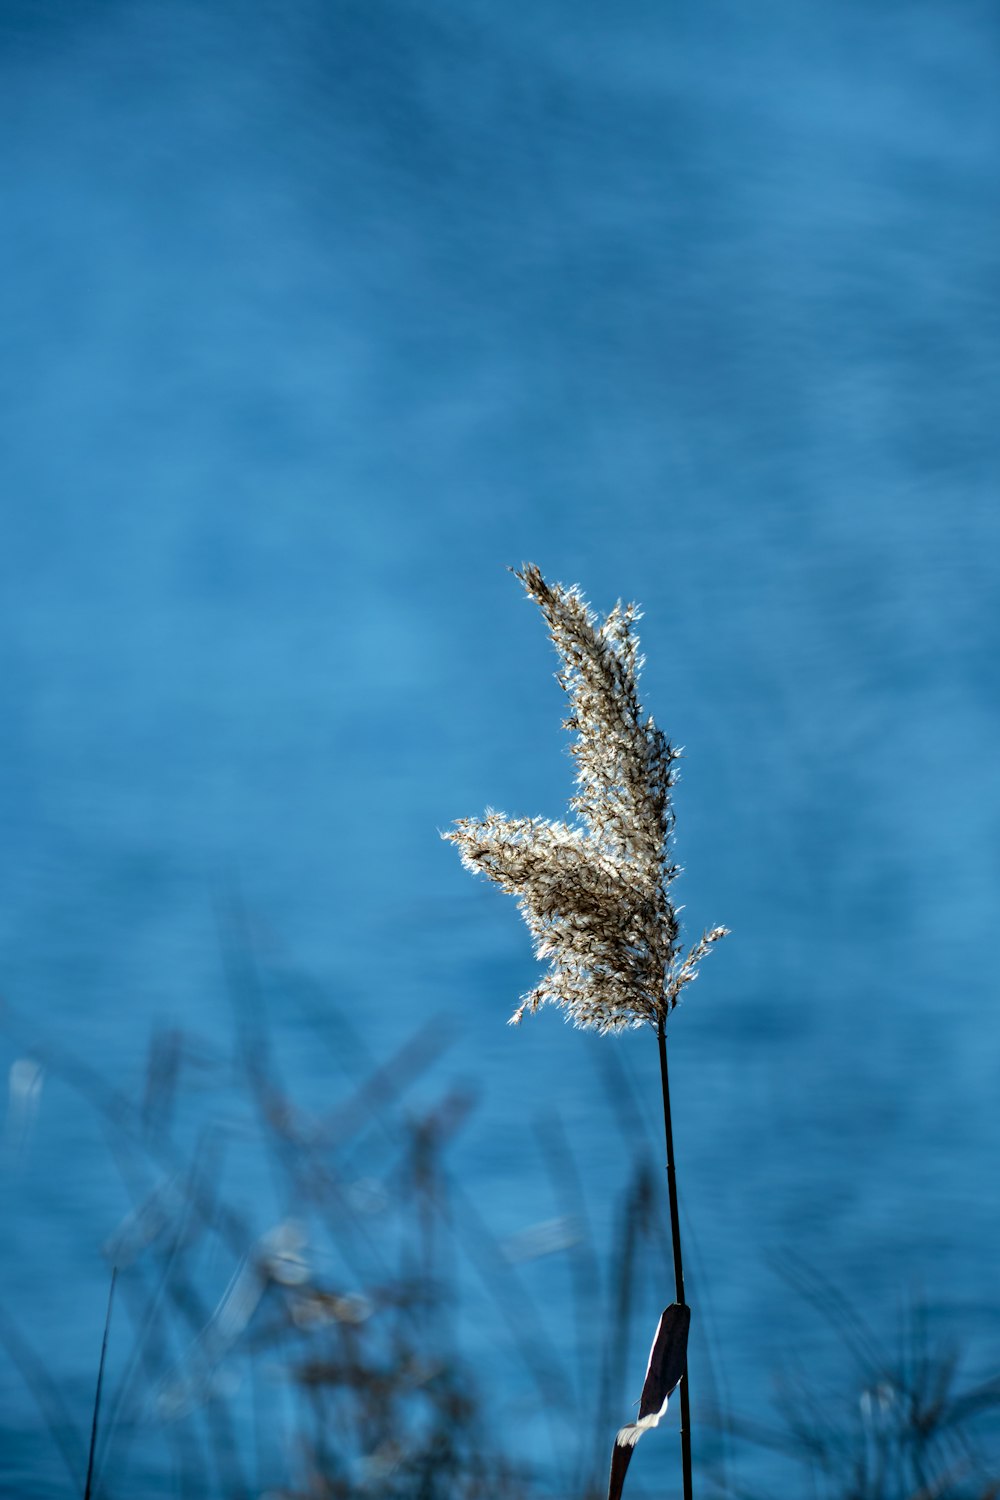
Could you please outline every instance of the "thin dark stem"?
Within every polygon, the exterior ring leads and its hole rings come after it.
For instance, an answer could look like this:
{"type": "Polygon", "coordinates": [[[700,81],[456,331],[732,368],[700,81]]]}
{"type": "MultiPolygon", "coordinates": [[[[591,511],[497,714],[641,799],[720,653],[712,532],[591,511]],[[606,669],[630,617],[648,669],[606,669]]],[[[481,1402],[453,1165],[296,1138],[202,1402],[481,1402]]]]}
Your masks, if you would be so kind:
{"type": "Polygon", "coordinates": [[[118,1272],[116,1266],[112,1271],[99,1365],[92,1421],[92,1426],[84,1496],[84,1500],[90,1500],[92,1490],[102,1389],[116,1279],[118,1272]]]}
{"type": "MultiPolygon", "coordinates": [[[[684,1282],[672,1123],[670,1104],[666,1041],[665,1019],[662,1015],[657,1022],[657,1036],[659,1053],[666,1150],[666,1162],[674,1268],[676,1301],[683,1305],[685,1301],[684,1282]]],[[[683,1488],[684,1500],[693,1500],[689,1381],[688,1372],[686,1368],[680,1384],[680,1406],[683,1488]]]]}

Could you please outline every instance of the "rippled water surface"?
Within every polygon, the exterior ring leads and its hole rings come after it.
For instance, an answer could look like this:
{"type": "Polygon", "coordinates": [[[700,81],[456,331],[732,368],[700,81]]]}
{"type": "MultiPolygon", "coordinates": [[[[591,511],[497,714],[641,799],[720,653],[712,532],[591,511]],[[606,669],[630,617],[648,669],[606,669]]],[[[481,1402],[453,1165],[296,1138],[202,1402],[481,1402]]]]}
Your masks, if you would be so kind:
{"type": "MultiPolygon", "coordinates": [[[[505,566],[530,558],[607,609],[620,594],[642,601],[646,702],[687,755],[676,807],[687,919],[732,928],[672,1026],[676,1124],[697,1333],[692,1393],[765,1414],[770,1380],[794,1353],[835,1382],[843,1352],[779,1274],[794,1259],[833,1283],[891,1337],[899,1307],[921,1295],[980,1372],[995,1364],[1000,1324],[998,849],[998,394],[996,14],[982,4],[569,5],[403,0],[43,5],[10,0],[0,8],[3,503],[0,812],[0,1060],[11,1081],[2,1198],[2,1301],[86,1419],[107,1280],[99,1249],[125,1210],[105,1132],[56,1064],[54,1048],[135,1093],[152,1028],[171,1023],[222,1049],[231,1035],[217,914],[239,897],[273,972],[306,976],[382,1059],[434,1014],[454,1034],[426,1088],[464,1077],[482,1095],[455,1164],[495,1235],[513,1236],[555,1213],[535,1129],[541,1110],[562,1117],[603,1242],[630,1154],[602,1088],[600,1048],[617,1048],[656,1120],[655,1050],[646,1036],[595,1042],[547,1014],[516,1032],[502,1025],[534,969],[513,905],[467,878],[437,831],[486,807],[559,816],[570,788],[550,648],[505,566]]],[[[65,1492],[23,1373],[0,1351],[4,1493],[65,1492]]],[[[318,1108],[331,1089],[322,998],[304,1008],[276,984],[269,1019],[296,1096],[318,1108]]],[[[565,1270],[555,1255],[522,1268],[561,1340],[565,1270]]],[[[481,1354],[503,1345],[495,1313],[469,1290],[467,1342],[481,1354]]],[[[504,1411],[524,1415],[515,1360],[496,1354],[504,1411]]],[[[264,1168],[249,1158],[236,1189],[254,1203],[264,1168]]],[[[760,1454],[747,1462],[773,1495],[786,1483],[760,1454]]],[[[671,1294],[647,1271],[647,1323],[671,1294]]]]}

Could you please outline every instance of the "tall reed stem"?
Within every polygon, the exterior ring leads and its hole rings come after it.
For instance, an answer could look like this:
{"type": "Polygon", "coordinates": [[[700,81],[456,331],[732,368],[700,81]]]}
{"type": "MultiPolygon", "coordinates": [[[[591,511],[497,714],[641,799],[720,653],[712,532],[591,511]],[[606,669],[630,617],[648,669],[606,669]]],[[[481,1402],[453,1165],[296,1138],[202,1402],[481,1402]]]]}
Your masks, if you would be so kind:
{"type": "Polygon", "coordinates": [[[83,1500],[91,1500],[92,1492],[103,1381],[108,1344],[114,1293],[119,1269],[115,1266],[112,1271],[97,1378],[87,1470],[83,1500]]]}
{"type": "MultiPolygon", "coordinates": [[[[676,1300],[679,1304],[685,1304],[684,1282],[676,1176],[667,1059],[665,1019],[661,1014],[657,1022],[657,1036],[659,1053],[666,1150],[666,1165],[670,1213],[676,1300]]],[[[687,1368],[680,1383],[680,1408],[683,1488],[684,1500],[693,1500],[689,1380],[687,1368]]]]}

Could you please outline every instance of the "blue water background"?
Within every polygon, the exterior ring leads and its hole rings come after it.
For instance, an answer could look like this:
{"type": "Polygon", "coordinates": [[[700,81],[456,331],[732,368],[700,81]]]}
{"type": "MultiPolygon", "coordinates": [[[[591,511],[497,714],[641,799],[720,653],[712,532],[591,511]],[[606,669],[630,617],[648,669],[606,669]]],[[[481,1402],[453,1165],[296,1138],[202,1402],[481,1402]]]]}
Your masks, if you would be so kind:
{"type": "MultiPolygon", "coordinates": [[[[457,1149],[456,1169],[501,1239],[556,1213],[534,1130],[539,1110],[557,1112],[577,1153],[602,1241],[630,1157],[600,1088],[599,1047],[618,1047],[656,1118],[655,1052],[646,1035],[602,1042],[573,1033],[551,1012],[513,1032],[502,1024],[535,971],[513,904],[464,875],[438,830],[485,807],[560,816],[571,784],[550,646],[505,566],[531,559],[606,609],[620,596],[642,601],[645,702],[687,754],[676,806],[686,920],[732,928],[671,1027],[676,1123],[696,1320],[695,1401],[714,1370],[721,1400],[763,1417],[771,1378],[795,1353],[835,1381],[843,1352],[775,1272],[793,1255],[838,1286],[888,1332],[909,1296],[926,1296],[938,1331],[964,1341],[970,1371],[994,1369],[1000,1341],[1000,947],[998,244],[997,12],[987,3],[628,4],[407,1],[5,4],[0,9],[3,540],[0,549],[0,986],[10,1022],[0,1042],[4,1071],[47,1040],[135,1093],[153,1025],[178,1024],[223,1045],[231,1032],[216,911],[237,892],[278,969],[310,976],[381,1058],[438,1012],[455,1037],[428,1086],[472,1079],[481,1104],[457,1149]]],[[[107,1284],[100,1248],[125,1208],[104,1135],[83,1101],[50,1069],[32,1132],[0,1188],[2,1296],[85,1421],[107,1284]]],[[[21,1375],[0,1355],[3,1493],[66,1491],[21,1375]]],[[[310,1015],[290,1004],[270,1016],[289,1078],[307,1104],[335,1088],[310,1015]]],[[[510,1435],[540,1449],[513,1360],[496,1357],[510,1435]]],[[[562,1338],[558,1256],[524,1268],[562,1338]]],[[[467,1293],[465,1336],[473,1351],[502,1341],[494,1310],[467,1293]]],[[[672,1290],[651,1276],[643,1291],[647,1327],[672,1290]]]]}

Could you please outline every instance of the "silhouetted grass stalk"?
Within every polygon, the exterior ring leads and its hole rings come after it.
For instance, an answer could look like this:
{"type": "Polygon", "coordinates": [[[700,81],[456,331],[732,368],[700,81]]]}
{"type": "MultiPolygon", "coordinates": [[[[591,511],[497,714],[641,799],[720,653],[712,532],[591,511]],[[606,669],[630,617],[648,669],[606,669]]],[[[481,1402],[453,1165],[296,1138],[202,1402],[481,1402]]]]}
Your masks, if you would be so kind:
{"type": "Polygon", "coordinates": [[[84,1493],[84,1500],[91,1500],[93,1483],[99,1421],[105,1365],[107,1353],[114,1294],[118,1272],[117,1267],[113,1267],[111,1277],[98,1371],[92,1420],[87,1470],[84,1493]]]}
{"type": "Polygon", "coordinates": [[[680,869],[671,858],[674,818],[671,794],[680,753],[642,710],[637,681],[642,664],[634,625],[639,615],[636,605],[620,603],[600,622],[577,589],[548,584],[533,564],[516,574],[542,612],[561,663],[557,679],[572,705],[563,726],[575,734],[576,792],[569,802],[574,822],[507,816],[489,809],[482,819],[460,819],[445,837],[458,846],[463,863],[515,895],[533,938],[537,957],[548,962],[547,972],[510,1018],[515,1024],[547,1002],[562,1006],[576,1025],[605,1032],[651,1024],[658,1036],[677,1305],[664,1312],[651,1353],[637,1421],[618,1430],[608,1497],[617,1500],[637,1438],[659,1424],[677,1381],[681,1386],[682,1462],[685,1500],[692,1500],[690,1405],[685,1355],[689,1311],[685,1300],[666,1053],[666,1021],[685,987],[697,977],[699,962],[726,930],[715,926],[682,955],[678,912],[669,890],[680,869]]]}
{"type": "MultiPolygon", "coordinates": [[[[675,1283],[675,1299],[681,1306],[686,1305],[676,1175],[669,1083],[665,1019],[660,1017],[657,1028],[666,1153],[666,1164],[675,1283]]],[[[684,1500],[691,1500],[693,1489],[689,1377],[686,1369],[680,1385],[680,1427],[684,1500]]]]}

